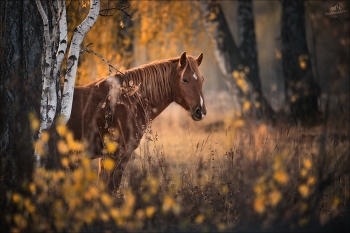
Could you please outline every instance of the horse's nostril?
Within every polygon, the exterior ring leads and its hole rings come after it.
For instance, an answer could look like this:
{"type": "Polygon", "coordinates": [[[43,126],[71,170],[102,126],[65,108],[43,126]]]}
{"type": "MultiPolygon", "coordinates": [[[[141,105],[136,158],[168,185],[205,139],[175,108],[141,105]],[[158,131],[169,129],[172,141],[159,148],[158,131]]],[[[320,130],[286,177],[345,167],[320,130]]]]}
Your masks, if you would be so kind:
{"type": "Polygon", "coordinates": [[[199,108],[197,108],[195,112],[197,116],[201,117],[202,116],[201,109],[199,108]]]}

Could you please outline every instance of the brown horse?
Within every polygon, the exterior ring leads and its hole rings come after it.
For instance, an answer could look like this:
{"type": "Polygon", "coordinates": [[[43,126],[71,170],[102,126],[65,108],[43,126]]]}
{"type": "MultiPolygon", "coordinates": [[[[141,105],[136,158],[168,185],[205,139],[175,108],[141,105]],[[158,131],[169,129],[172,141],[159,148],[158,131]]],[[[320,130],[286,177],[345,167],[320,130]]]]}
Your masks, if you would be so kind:
{"type": "Polygon", "coordinates": [[[139,145],[141,139],[149,123],[174,101],[190,113],[193,120],[198,121],[203,119],[207,113],[202,92],[203,78],[198,69],[203,59],[202,53],[196,58],[189,56],[185,52],[179,57],[155,62],[98,80],[84,86],[76,87],[74,91],[73,106],[70,119],[66,125],[74,132],[75,139],[80,140],[84,139],[88,141],[91,158],[113,158],[116,166],[110,171],[105,170],[100,159],[99,177],[106,183],[107,190],[111,192],[119,187],[124,169],[132,153],[139,145]],[[117,150],[111,154],[106,153],[106,136],[118,145],[117,150]]]}

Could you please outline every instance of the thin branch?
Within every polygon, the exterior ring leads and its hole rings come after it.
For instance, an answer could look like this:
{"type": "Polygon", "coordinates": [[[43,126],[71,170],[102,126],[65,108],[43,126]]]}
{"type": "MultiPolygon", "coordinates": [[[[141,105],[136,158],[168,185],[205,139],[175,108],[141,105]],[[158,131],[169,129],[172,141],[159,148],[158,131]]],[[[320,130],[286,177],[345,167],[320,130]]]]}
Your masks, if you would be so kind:
{"type": "Polygon", "coordinates": [[[91,43],[89,44],[83,48],[80,52],[80,54],[84,53],[86,50],[86,52],[91,53],[97,56],[98,57],[103,61],[111,68],[112,68],[123,75],[125,74],[119,70],[111,64],[110,63],[109,61],[105,59],[102,55],[98,54],[92,50],[88,49],[87,47],[93,44],[94,43],[91,43]]]}
{"type": "Polygon", "coordinates": [[[131,6],[131,4],[129,3],[124,3],[122,4],[118,4],[118,6],[116,7],[114,7],[103,9],[99,11],[99,15],[105,17],[114,15],[114,13],[118,10],[122,12],[126,15],[131,18],[133,18],[134,12],[135,14],[136,10],[134,10],[130,13],[129,14],[126,10],[130,8],[131,6]],[[109,11],[114,11],[111,13],[109,13],[109,11]],[[107,13],[104,13],[105,12],[107,13]]]}

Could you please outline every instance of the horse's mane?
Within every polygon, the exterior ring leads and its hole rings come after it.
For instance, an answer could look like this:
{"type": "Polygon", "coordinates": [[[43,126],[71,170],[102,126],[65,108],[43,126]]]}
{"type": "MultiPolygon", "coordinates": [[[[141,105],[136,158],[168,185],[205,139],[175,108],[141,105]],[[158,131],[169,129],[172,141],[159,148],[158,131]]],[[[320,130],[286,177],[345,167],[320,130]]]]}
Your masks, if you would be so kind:
{"type": "MultiPolygon", "coordinates": [[[[179,59],[179,57],[164,60],[156,61],[148,64],[125,71],[123,77],[127,83],[131,80],[133,81],[133,85],[140,85],[139,93],[143,96],[147,98],[149,102],[156,103],[162,100],[163,98],[172,94],[171,89],[172,81],[179,59]]],[[[198,74],[198,66],[196,60],[191,56],[187,56],[187,61],[186,66],[184,69],[185,71],[188,65],[189,65],[191,69],[198,74]]],[[[181,76],[184,74],[182,72],[181,76]]]]}

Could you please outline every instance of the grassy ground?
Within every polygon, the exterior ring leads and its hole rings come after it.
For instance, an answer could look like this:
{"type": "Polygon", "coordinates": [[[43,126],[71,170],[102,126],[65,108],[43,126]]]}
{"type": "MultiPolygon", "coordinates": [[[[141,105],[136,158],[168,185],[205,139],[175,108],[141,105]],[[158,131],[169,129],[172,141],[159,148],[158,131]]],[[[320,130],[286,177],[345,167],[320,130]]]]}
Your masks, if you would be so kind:
{"type": "MultiPolygon", "coordinates": [[[[59,139],[57,143],[58,152],[65,154],[61,161],[64,170],[49,171],[42,168],[37,168],[30,183],[24,184],[21,192],[7,192],[9,207],[6,213],[7,225],[11,231],[111,231],[179,232],[232,231],[242,232],[263,231],[267,232],[278,231],[292,232],[297,231],[349,231],[349,200],[350,196],[349,165],[349,104],[341,105],[333,110],[326,124],[310,127],[303,127],[286,123],[278,123],[274,126],[262,124],[236,118],[229,98],[223,94],[219,94],[212,98],[207,98],[208,115],[202,122],[193,122],[187,113],[178,106],[172,105],[156,119],[126,168],[120,190],[112,195],[105,193],[102,184],[97,185],[96,160],[92,163],[83,154],[72,151],[83,150],[83,145],[73,141],[71,136],[64,126],[58,126],[59,139]],[[69,163],[75,163],[79,158],[81,162],[74,171],[69,169],[69,163]]],[[[105,168],[112,167],[110,162],[106,161],[105,168]]],[[[40,148],[40,141],[33,144],[40,148]]]]}
{"type": "Polygon", "coordinates": [[[214,229],[234,229],[249,230],[254,222],[253,229],[284,229],[288,230],[328,225],[333,220],[349,212],[349,117],[346,113],[347,107],[340,110],[340,116],[331,118],[327,125],[321,125],[310,128],[282,123],[273,127],[267,125],[236,119],[229,103],[221,100],[221,105],[208,102],[208,117],[200,122],[193,122],[187,114],[178,106],[171,106],[154,121],[152,129],[148,137],[144,138],[134,157],[127,167],[122,185],[122,190],[130,188],[140,191],[133,177],[143,171],[156,177],[161,190],[166,192],[173,186],[172,194],[184,209],[182,209],[184,215],[191,219],[187,227],[193,230],[202,229],[198,226],[203,224],[205,230],[214,229]]]}

